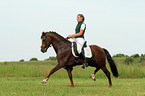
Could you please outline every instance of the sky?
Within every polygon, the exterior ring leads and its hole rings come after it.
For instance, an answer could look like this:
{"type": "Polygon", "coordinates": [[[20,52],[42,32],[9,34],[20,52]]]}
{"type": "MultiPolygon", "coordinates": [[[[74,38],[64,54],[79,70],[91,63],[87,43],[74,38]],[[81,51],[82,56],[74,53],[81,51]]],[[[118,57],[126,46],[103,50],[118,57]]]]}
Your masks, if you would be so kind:
{"type": "Polygon", "coordinates": [[[48,58],[51,56],[56,56],[56,54],[52,47],[48,49],[47,53],[41,53],[40,49],[41,43],[41,35],[43,31],[55,31],[64,37],[66,37],[71,34],[74,34],[75,30],[75,27],[77,23],[76,18],[78,13],[84,14],[87,27],[85,34],[85,38],[89,45],[97,45],[103,48],[105,48],[109,51],[111,55],[114,55],[120,53],[127,55],[132,55],[137,53],[140,54],[145,54],[145,43],[144,45],[145,39],[145,0],[0,0],[0,62],[11,61],[18,61],[22,59],[28,61],[34,57],[39,59],[37,60],[43,60],[48,58]]]}

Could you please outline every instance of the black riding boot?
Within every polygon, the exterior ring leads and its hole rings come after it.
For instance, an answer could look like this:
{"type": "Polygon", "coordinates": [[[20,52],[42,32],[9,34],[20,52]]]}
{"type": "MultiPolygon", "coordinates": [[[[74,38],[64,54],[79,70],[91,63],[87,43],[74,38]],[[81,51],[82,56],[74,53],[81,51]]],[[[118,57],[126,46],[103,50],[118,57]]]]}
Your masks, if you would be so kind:
{"type": "Polygon", "coordinates": [[[83,64],[84,63],[82,67],[84,70],[87,66],[88,68],[88,64],[85,57],[83,51],[82,53],[81,51],[80,56],[83,60],[83,64]]]}

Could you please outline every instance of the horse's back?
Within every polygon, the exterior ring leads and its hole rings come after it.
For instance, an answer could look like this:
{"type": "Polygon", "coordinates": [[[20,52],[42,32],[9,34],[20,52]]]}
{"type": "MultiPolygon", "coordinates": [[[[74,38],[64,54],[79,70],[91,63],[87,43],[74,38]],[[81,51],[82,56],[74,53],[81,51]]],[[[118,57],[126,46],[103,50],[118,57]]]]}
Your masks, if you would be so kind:
{"type": "Polygon", "coordinates": [[[90,45],[90,47],[92,51],[93,57],[99,58],[100,60],[100,58],[105,59],[105,54],[104,50],[100,47],[96,45],[90,45]]]}

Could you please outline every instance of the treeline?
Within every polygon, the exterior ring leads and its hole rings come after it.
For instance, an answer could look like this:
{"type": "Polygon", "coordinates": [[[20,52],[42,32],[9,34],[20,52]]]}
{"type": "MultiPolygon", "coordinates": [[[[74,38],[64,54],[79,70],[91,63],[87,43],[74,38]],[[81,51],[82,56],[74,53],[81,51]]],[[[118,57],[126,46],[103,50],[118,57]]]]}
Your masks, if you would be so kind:
{"type": "MultiPolygon", "coordinates": [[[[142,55],[136,54],[134,54],[130,56],[123,54],[120,53],[120,54],[113,55],[112,57],[119,58],[124,58],[122,57],[126,58],[124,62],[126,63],[124,64],[129,64],[133,62],[135,58],[136,59],[137,58],[139,63],[143,62],[144,60],[145,62],[145,54],[140,54],[142,55]]],[[[52,57],[47,58],[49,59],[44,59],[44,61],[51,60],[57,60],[57,57],[52,56],[52,57]]],[[[28,61],[40,61],[36,58],[32,58],[28,61]]],[[[19,62],[24,62],[24,59],[20,59],[22,60],[19,60],[19,62]]]]}
{"type": "MultiPolygon", "coordinates": [[[[56,60],[58,58],[56,57],[52,57],[54,56],[50,57],[49,58],[44,60],[44,61],[51,60],[56,60]]],[[[34,57],[35,58],[32,58],[28,61],[40,61],[38,59],[34,57]]],[[[19,60],[19,62],[24,62],[24,59],[20,59],[22,60],[19,60]]]]}
{"type": "Polygon", "coordinates": [[[142,55],[136,54],[134,54],[130,56],[126,55],[120,53],[120,54],[113,55],[113,57],[131,57],[136,58],[145,56],[145,54],[140,54],[142,55]]]}
{"type": "Polygon", "coordinates": [[[142,55],[136,54],[130,56],[122,54],[115,54],[117,55],[112,56],[117,58],[122,57],[122,58],[125,57],[124,63],[128,65],[132,63],[134,61],[138,61],[138,63],[143,63],[141,62],[145,61],[145,54],[140,54],[142,55]]]}

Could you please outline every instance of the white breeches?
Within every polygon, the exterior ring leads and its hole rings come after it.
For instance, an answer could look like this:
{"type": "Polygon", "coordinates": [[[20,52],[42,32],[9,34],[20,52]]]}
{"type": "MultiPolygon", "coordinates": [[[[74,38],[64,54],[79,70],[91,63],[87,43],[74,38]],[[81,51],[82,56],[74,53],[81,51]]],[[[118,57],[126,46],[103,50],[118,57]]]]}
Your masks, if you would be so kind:
{"type": "Polygon", "coordinates": [[[81,53],[83,45],[84,45],[85,41],[83,38],[75,38],[75,41],[77,45],[77,50],[79,54],[81,53]]]}

